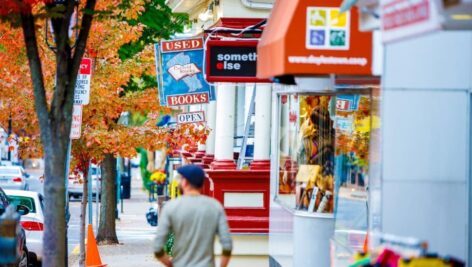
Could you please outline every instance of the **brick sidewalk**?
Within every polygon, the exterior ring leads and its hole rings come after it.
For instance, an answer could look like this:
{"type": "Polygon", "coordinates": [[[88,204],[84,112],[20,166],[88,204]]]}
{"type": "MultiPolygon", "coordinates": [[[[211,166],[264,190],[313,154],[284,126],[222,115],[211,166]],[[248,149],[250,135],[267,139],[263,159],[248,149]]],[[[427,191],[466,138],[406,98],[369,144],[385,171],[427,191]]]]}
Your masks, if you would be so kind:
{"type": "MultiPolygon", "coordinates": [[[[100,255],[103,263],[110,267],[154,266],[162,266],[153,258],[152,243],[156,229],[147,224],[145,214],[148,209],[151,205],[148,201],[147,195],[142,189],[142,184],[139,174],[133,175],[132,186],[131,199],[124,200],[124,212],[119,214],[120,220],[116,223],[118,239],[120,243],[119,245],[111,245],[99,246],[100,255]]],[[[78,255],[72,255],[69,259],[69,266],[73,267],[78,266],[78,255]]]]}

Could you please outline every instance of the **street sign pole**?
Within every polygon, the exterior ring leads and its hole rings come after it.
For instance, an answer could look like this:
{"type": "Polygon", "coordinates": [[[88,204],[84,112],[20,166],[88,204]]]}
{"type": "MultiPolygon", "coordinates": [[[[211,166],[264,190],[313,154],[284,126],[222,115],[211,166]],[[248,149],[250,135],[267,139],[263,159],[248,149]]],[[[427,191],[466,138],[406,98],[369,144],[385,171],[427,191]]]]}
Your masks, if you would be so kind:
{"type": "MultiPolygon", "coordinates": [[[[73,140],[69,139],[68,144],[66,155],[66,160],[65,165],[66,163],[65,170],[65,216],[66,228],[65,243],[66,253],[68,250],[68,233],[67,235],[68,227],[68,222],[70,217],[69,208],[68,182],[69,178],[70,167],[71,149],[72,141],[73,140]]],[[[65,266],[68,266],[68,257],[66,257],[66,261],[65,266]]]]}
{"type": "MultiPolygon", "coordinates": [[[[88,223],[91,225],[93,222],[93,212],[92,193],[92,178],[91,174],[92,168],[92,163],[90,160],[89,164],[87,176],[88,198],[88,215],[89,213],[88,219],[88,223]]],[[[83,197],[85,197],[84,195],[83,197]]]]}

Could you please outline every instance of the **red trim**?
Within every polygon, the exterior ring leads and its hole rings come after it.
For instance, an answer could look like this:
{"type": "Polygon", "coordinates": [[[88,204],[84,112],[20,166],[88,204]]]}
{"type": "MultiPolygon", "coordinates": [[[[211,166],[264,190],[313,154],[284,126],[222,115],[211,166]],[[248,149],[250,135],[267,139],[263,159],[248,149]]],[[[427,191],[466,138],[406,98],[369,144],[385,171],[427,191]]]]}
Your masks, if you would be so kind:
{"type": "Polygon", "coordinates": [[[236,169],[236,165],[234,161],[232,160],[216,160],[211,163],[211,169],[216,170],[234,170],[236,169]]]}
{"type": "Polygon", "coordinates": [[[214,160],[214,155],[207,154],[205,155],[204,155],[202,159],[203,161],[203,163],[207,164],[211,164],[214,160]]]}
{"type": "Polygon", "coordinates": [[[232,208],[225,208],[231,232],[236,233],[268,233],[269,227],[270,174],[269,170],[207,170],[208,175],[212,179],[214,187],[214,191],[210,191],[210,184],[207,178],[205,182],[203,193],[207,195],[215,198],[224,206],[224,194],[229,192],[234,193],[263,193],[263,208],[242,207],[232,208]]]}
{"type": "Polygon", "coordinates": [[[270,160],[253,160],[250,165],[250,169],[253,170],[270,170],[270,165],[271,167],[270,160]]]}

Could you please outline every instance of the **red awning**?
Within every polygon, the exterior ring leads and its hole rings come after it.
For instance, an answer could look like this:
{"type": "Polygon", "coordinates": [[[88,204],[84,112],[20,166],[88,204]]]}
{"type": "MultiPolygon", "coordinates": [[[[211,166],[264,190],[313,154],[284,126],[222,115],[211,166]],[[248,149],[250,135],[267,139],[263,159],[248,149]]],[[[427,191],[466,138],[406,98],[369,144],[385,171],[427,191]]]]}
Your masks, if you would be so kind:
{"type": "Polygon", "coordinates": [[[358,18],[357,7],[345,13],[339,13],[340,0],[277,0],[275,4],[258,46],[258,61],[257,74],[259,78],[267,78],[284,75],[313,75],[334,74],[357,75],[371,75],[372,48],[372,36],[370,32],[359,32],[358,27],[358,18]]]}

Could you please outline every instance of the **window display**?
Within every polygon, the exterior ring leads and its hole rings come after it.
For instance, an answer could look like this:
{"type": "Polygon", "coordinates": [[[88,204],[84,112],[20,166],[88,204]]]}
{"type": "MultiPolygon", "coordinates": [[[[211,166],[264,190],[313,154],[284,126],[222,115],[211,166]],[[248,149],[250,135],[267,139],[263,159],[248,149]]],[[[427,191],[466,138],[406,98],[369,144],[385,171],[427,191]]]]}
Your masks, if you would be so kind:
{"type": "Polygon", "coordinates": [[[278,134],[279,140],[279,187],[277,199],[280,203],[293,209],[315,213],[336,213],[336,220],[342,228],[350,229],[353,224],[360,226],[354,229],[365,229],[367,225],[367,180],[370,134],[371,125],[379,123],[371,118],[371,96],[368,90],[347,91],[339,90],[332,94],[285,94],[279,95],[279,114],[280,126],[278,134]]]}

